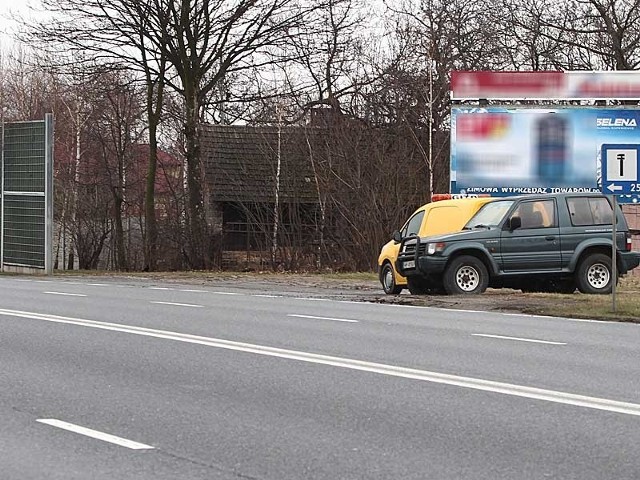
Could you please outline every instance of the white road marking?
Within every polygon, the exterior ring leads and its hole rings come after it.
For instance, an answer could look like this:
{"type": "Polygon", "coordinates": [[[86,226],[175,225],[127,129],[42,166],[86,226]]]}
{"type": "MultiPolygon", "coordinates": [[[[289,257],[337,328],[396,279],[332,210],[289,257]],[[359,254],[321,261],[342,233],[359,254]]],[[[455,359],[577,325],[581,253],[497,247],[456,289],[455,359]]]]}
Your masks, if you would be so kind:
{"type": "Polygon", "coordinates": [[[321,302],[329,302],[334,301],[336,300],[321,298],[301,297],[297,297],[293,299],[296,300],[312,301],[321,302]]]}
{"type": "Polygon", "coordinates": [[[102,432],[55,419],[38,419],[37,422],[45,424],[89,437],[135,450],[143,450],[154,449],[154,447],[102,432]]]}
{"type": "Polygon", "coordinates": [[[90,286],[109,286],[108,284],[100,283],[90,283],[86,285],[90,286]]]}
{"type": "Polygon", "coordinates": [[[241,295],[243,294],[231,292],[227,292],[213,291],[212,294],[224,295],[237,296],[241,295]]]}
{"type": "Polygon", "coordinates": [[[291,314],[286,315],[289,317],[303,318],[308,319],[312,319],[327,320],[340,322],[355,323],[359,323],[359,321],[358,320],[346,319],[338,318],[324,317],[307,315],[291,314]]]}
{"type": "Polygon", "coordinates": [[[482,334],[472,334],[472,336],[499,339],[510,340],[524,342],[545,344],[554,345],[567,345],[567,343],[541,340],[516,337],[502,336],[498,335],[482,334]]]}
{"type": "Polygon", "coordinates": [[[149,289],[154,290],[172,290],[171,288],[163,287],[148,287],[149,289]]]}
{"type": "Polygon", "coordinates": [[[178,291],[184,292],[197,293],[207,293],[207,291],[206,290],[188,289],[182,289],[178,291]]]}
{"type": "Polygon", "coordinates": [[[254,294],[253,297],[268,298],[280,298],[283,296],[281,295],[276,295],[258,294],[254,294]]]}
{"type": "Polygon", "coordinates": [[[178,306],[185,307],[200,308],[204,308],[204,306],[202,305],[187,304],[181,303],[169,302],[153,301],[149,303],[156,304],[165,305],[178,306]]]}
{"type": "Polygon", "coordinates": [[[481,311],[466,309],[445,309],[445,310],[454,312],[469,313],[475,313],[473,314],[482,313],[488,313],[486,312],[481,311]]]}
{"type": "Polygon", "coordinates": [[[14,310],[0,309],[0,315],[30,319],[124,333],[170,340],[229,350],[287,359],[403,378],[447,385],[563,404],[636,416],[640,416],[640,404],[631,403],[558,391],[461,376],[352,359],[232,341],[227,340],[133,326],[14,310]]]}
{"type": "Polygon", "coordinates": [[[504,316],[521,316],[528,317],[545,318],[549,319],[550,318],[557,318],[555,317],[546,315],[542,315],[534,314],[536,315],[531,314],[519,313],[503,313],[504,316]]]}
{"type": "Polygon", "coordinates": [[[58,295],[63,296],[85,297],[87,297],[87,295],[85,294],[81,294],[67,293],[61,292],[45,291],[44,294],[58,295]]]}

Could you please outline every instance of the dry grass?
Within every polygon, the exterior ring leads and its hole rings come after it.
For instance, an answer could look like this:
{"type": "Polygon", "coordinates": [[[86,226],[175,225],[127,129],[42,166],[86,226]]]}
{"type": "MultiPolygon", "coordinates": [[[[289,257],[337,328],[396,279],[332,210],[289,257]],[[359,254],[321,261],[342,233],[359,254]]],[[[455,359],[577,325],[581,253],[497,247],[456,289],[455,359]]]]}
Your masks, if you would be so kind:
{"type": "Polygon", "coordinates": [[[615,311],[613,295],[586,295],[577,292],[569,295],[559,294],[528,294],[532,301],[530,305],[524,305],[522,312],[576,318],[597,319],[619,321],[640,322],[640,276],[629,276],[622,279],[617,288],[615,299],[615,311]]]}

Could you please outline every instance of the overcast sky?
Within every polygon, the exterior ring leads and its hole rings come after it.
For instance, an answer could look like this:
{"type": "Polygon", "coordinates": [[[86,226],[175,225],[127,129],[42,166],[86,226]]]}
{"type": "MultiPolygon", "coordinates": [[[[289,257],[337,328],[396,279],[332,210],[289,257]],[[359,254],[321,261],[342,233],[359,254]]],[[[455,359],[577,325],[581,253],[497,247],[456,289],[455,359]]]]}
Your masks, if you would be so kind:
{"type": "Polygon", "coordinates": [[[3,48],[8,47],[13,43],[14,33],[16,26],[15,22],[11,19],[12,15],[21,15],[27,17],[29,16],[29,5],[38,5],[37,0],[0,0],[0,44],[3,48]]]}

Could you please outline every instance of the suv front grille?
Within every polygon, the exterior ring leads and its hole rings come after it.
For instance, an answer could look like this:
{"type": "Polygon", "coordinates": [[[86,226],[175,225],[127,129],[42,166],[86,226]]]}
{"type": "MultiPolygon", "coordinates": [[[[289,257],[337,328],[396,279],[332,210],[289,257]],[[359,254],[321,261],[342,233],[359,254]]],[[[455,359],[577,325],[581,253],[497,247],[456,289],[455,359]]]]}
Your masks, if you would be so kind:
{"type": "MultiPolygon", "coordinates": [[[[406,244],[402,253],[404,255],[411,256],[415,254],[416,245],[415,243],[413,244],[406,244]]],[[[418,247],[418,256],[421,256],[425,254],[426,250],[426,244],[422,243],[420,243],[418,247]]]]}

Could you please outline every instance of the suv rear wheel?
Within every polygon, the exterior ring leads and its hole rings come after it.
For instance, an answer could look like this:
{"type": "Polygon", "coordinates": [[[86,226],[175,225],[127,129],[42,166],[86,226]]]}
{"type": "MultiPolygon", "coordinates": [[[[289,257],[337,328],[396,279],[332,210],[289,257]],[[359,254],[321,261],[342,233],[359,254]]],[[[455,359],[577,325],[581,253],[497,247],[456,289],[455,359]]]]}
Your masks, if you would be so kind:
{"type": "Polygon", "coordinates": [[[611,258],[605,254],[599,253],[595,253],[589,255],[583,259],[578,267],[576,275],[577,275],[576,281],[578,288],[582,293],[591,294],[607,294],[611,292],[612,288],[612,277],[611,258]]]}
{"type": "Polygon", "coordinates": [[[488,272],[483,262],[476,257],[467,255],[463,255],[455,259],[449,264],[444,273],[443,279],[444,287],[447,293],[452,295],[465,294],[479,294],[484,292],[488,286],[489,280],[488,272]]]}

